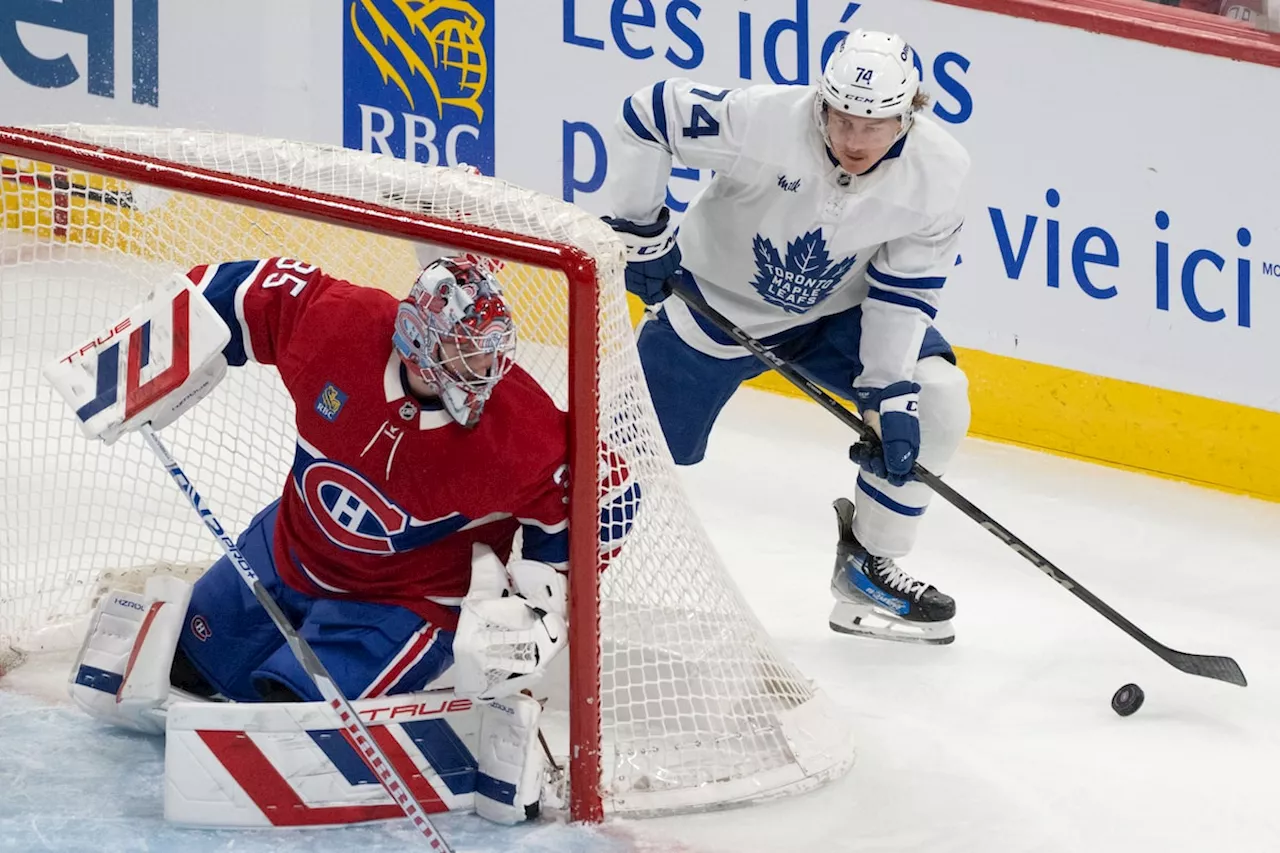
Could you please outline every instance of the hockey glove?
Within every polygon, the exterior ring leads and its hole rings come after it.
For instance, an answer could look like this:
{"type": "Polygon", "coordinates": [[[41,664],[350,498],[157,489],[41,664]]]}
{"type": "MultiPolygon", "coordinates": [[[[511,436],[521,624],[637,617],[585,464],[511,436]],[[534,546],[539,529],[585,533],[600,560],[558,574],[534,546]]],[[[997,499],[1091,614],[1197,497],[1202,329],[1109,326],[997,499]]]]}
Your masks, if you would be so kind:
{"type": "Polygon", "coordinates": [[[648,305],[659,303],[672,294],[671,281],[681,267],[681,253],[675,239],[676,229],[671,226],[669,210],[663,207],[657,221],[651,224],[639,224],[629,220],[603,217],[604,221],[620,235],[627,247],[626,289],[638,296],[648,305]]]}
{"type": "Polygon", "coordinates": [[[864,440],[850,447],[850,458],[864,470],[898,487],[914,479],[911,472],[920,450],[920,429],[918,417],[918,397],[921,387],[915,382],[899,381],[882,389],[866,388],[854,388],[854,398],[865,421],[874,428],[878,425],[879,443],[864,440]]]}
{"type": "Polygon", "coordinates": [[[542,679],[550,662],[567,644],[567,585],[565,575],[538,561],[515,559],[506,567],[515,586],[514,594],[501,592],[484,574],[488,571],[483,565],[473,564],[472,588],[464,599],[453,643],[455,691],[459,696],[489,700],[512,695],[532,686],[542,679]]]}

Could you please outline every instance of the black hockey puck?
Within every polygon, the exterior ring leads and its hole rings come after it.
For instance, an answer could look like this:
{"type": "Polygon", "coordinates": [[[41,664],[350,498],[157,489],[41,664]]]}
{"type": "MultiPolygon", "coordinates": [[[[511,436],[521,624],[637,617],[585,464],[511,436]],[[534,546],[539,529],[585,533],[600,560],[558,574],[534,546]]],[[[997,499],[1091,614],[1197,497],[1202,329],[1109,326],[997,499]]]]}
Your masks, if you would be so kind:
{"type": "Polygon", "coordinates": [[[1118,715],[1126,717],[1132,715],[1142,706],[1145,696],[1141,688],[1137,685],[1131,683],[1123,686],[1116,691],[1111,701],[1111,707],[1118,715]]]}

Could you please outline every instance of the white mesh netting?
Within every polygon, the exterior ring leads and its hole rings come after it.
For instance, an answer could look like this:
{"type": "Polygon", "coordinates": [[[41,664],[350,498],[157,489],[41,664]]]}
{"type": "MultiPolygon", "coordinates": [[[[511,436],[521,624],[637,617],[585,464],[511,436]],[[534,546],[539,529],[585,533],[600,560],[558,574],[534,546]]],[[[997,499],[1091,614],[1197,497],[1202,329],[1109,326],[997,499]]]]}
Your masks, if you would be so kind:
{"type": "MultiPolygon", "coordinates": [[[[598,434],[622,455],[643,491],[640,512],[623,548],[600,578],[599,700],[602,770],[598,786],[607,813],[646,814],[702,809],[803,790],[842,773],[854,759],[850,734],[825,699],[773,646],[725,571],[682,493],[644,386],[621,278],[622,251],[608,228],[584,210],[498,180],[327,146],[194,131],[60,125],[44,132],[174,162],[580,247],[598,264],[598,434]]],[[[39,645],[89,611],[101,590],[126,575],[208,565],[219,551],[167,477],[133,436],[106,448],[82,438],[66,405],[41,378],[42,365],[129,311],[162,276],[203,263],[283,255],[299,258],[360,284],[404,294],[419,268],[414,245],[404,240],[4,155],[0,168],[0,672],[14,664],[21,648],[39,645]]],[[[224,524],[236,531],[281,491],[293,452],[292,404],[272,369],[252,365],[233,371],[212,396],[165,431],[167,440],[224,524]]],[[[566,276],[554,270],[509,263],[499,274],[520,330],[519,359],[563,409],[568,407],[569,377],[566,276]]],[[[591,626],[573,626],[576,643],[591,626]]]]}

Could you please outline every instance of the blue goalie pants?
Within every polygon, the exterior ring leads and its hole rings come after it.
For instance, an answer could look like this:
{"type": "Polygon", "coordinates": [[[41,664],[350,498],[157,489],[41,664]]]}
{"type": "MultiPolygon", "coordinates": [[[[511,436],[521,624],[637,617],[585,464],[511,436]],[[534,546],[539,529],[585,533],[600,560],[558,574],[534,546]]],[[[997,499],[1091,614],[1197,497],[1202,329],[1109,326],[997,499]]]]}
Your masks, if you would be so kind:
{"type": "MultiPolygon", "coordinates": [[[[442,630],[408,609],[389,605],[311,596],[286,586],[278,577],[272,550],[278,501],[262,510],[238,539],[238,547],[282,611],[315,652],[346,697],[352,699],[418,691],[452,665],[453,632],[442,630]]],[[[268,615],[226,556],[219,560],[195,584],[179,646],[202,676],[222,695],[236,701],[258,701],[274,684],[286,687],[303,700],[317,701],[322,698],[268,615]]]]}

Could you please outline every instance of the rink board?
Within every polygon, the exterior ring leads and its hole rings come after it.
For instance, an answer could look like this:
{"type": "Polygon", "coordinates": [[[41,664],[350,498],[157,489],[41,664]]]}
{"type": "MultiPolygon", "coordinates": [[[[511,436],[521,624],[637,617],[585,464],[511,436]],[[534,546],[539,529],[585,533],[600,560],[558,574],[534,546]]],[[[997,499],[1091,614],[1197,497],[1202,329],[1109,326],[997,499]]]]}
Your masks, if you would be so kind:
{"type": "MultiPolygon", "coordinates": [[[[969,349],[956,348],[959,363],[969,379],[972,410],[971,435],[1094,462],[1272,500],[1280,501],[1280,454],[1258,451],[1280,446],[1280,414],[1145,385],[969,349]]],[[[789,397],[805,398],[805,394],[772,371],[745,384],[789,397]]],[[[633,318],[638,319],[644,308],[639,298],[629,297],[633,318]]]]}
{"type": "MultiPolygon", "coordinates": [[[[958,347],[959,362],[969,379],[972,410],[971,435],[1280,502],[1280,455],[1268,449],[1280,447],[1280,414],[1140,384],[958,347]]],[[[768,374],[747,384],[788,396],[805,396],[778,375],[768,374]]]]}

